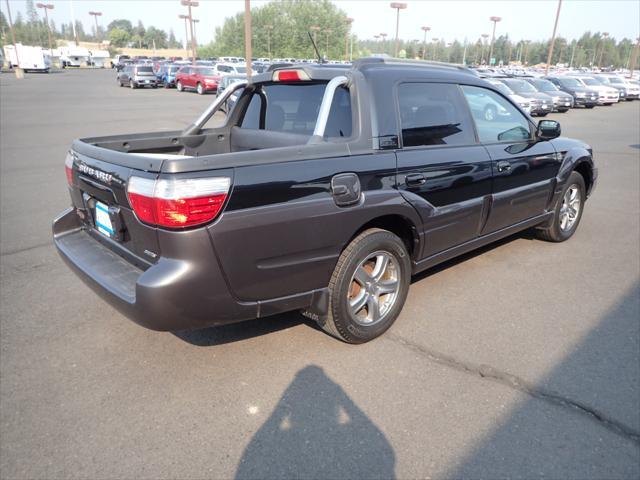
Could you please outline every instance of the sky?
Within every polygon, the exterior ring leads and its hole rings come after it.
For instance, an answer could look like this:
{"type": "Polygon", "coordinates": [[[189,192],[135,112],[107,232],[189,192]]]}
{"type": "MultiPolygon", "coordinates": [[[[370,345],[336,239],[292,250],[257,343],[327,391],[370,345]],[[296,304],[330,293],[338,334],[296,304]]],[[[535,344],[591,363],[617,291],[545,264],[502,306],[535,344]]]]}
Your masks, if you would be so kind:
{"type": "MultiPolygon", "coordinates": [[[[447,41],[468,39],[473,42],[484,33],[491,34],[492,24],[488,17],[495,15],[503,18],[497,25],[496,36],[507,34],[516,41],[521,39],[542,40],[551,37],[558,1],[554,0],[508,0],[496,1],[474,0],[405,0],[408,7],[400,12],[399,37],[406,40],[423,39],[422,25],[431,27],[428,37],[447,41]]],[[[167,31],[172,28],[178,40],[184,40],[184,22],[177,17],[186,12],[179,0],[72,0],[46,0],[56,6],[49,16],[58,24],[71,21],[71,3],[76,19],[82,21],[86,31],[93,31],[93,20],[88,11],[100,11],[104,14],[98,21],[104,26],[114,19],[127,18],[135,25],[140,18],[145,26],[152,25],[167,31]]],[[[579,38],[586,30],[608,32],[614,38],[637,38],[640,34],[640,0],[563,0],[557,34],[570,39],[579,38]]],[[[352,30],[360,39],[371,39],[375,35],[385,31],[389,39],[395,37],[395,11],[389,7],[389,1],[367,0],[331,0],[353,18],[352,30]]],[[[225,18],[244,10],[244,0],[200,0],[200,6],[194,9],[194,18],[198,18],[196,37],[201,44],[213,41],[215,26],[221,26],[225,18]]],[[[25,14],[25,0],[9,0],[13,17],[19,11],[25,14]]],[[[263,5],[266,1],[251,0],[252,7],[263,5]]],[[[1,9],[6,15],[6,3],[2,0],[1,9]]]]}

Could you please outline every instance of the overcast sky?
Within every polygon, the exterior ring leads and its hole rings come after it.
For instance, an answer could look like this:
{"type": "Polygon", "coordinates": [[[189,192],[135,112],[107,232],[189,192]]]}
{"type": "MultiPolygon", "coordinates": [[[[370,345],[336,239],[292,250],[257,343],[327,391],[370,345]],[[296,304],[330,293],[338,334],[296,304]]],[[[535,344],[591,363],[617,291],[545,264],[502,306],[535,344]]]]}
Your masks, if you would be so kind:
{"type": "MultiPolygon", "coordinates": [[[[491,33],[491,23],[487,17],[493,15],[501,16],[503,20],[498,24],[496,35],[507,33],[513,39],[542,40],[551,36],[558,0],[513,0],[509,1],[459,0],[438,1],[434,0],[415,0],[406,2],[409,7],[400,14],[400,37],[404,39],[422,39],[421,25],[430,26],[429,38],[441,38],[445,40],[475,40],[483,33],[491,33]]],[[[571,39],[579,37],[584,31],[605,31],[615,38],[636,38],[640,33],[640,0],[563,0],[558,30],[559,35],[571,39]]],[[[184,22],[178,19],[178,15],[186,12],[178,0],[72,0],[76,19],[82,21],[87,31],[92,31],[93,19],[87,12],[96,10],[104,13],[99,22],[105,26],[115,18],[127,18],[134,24],[140,19],[145,26],[152,25],[166,30],[173,29],[178,40],[184,39],[184,22]]],[[[395,34],[395,11],[389,7],[389,1],[365,0],[332,0],[337,6],[354,18],[353,31],[359,38],[372,38],[376,33],[385,32],[391,39],[395,34]]],[[[200,0],[200,6],[194,9],[194,18],[198,18],[197,37],[199,43],[207,43],[213,39],[215,27],[223,24],[225,18],[245,9],[243,0],[200,0]]],[[[58,24],[71,20],[71,2],[67,0],[47,0],[55,6],[50,16],[58,24]]],[[[13,16],[20,10],[24,16],[25,0],[10,0],[13,16]]],[[[263,5],[265,1],[252,0],[252,6],[263,5]]],[[[2,11],[6,13],[6,3],[1,1],[2,11]]]]}

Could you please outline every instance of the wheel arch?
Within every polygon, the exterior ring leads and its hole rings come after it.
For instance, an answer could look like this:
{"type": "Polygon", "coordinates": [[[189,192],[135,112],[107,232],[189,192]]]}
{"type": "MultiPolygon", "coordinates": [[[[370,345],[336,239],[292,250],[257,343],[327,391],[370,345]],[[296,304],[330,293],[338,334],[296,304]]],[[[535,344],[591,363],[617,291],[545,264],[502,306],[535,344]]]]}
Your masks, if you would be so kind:
{"type": "Polygon", "coordinates": [[[415,260],[420,252],[420,238],[416,224],[411,219],[404,215],[397,213],[392,213],[375,217],[360,226],[347,241],[346,246],[365,230],[373,228],[378,228],[389,231],[397,236],[402,240],[406,247],[411,259],[415,260]]]}

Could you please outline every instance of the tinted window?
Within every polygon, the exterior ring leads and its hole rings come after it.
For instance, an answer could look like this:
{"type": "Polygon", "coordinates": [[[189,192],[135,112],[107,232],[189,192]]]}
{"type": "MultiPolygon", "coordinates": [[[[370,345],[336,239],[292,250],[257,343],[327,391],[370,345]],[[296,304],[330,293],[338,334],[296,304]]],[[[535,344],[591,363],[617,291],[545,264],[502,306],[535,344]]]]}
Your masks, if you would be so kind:
{"type": "Polygon", "coordinates": [[[467,109],[456,85],[425,83],[408,83],[399,85],[398,92],[398,99],[401,121],[403,147],[430,145],[460,145],[475,143],[472,125],[467,113],[467,109]]]}
{"type": "Polygon", "coordinates": [[[503,80],[503,84],[504,83],[511,88],[514,92],[519,93],[535,93],[536,89],[529,83],[523,80],[503,80]]]}
{"type": "MultiPolygon", "coordinates": [[[[299,84],[279,84],[263,85],[262,90],[267,105],[263,105],[262,96],[258,92],[254,93],[241,124],[242,128],[257,129],[261,128],[260,121],[261,109],[266,107],[264,129],[267,130],[308,135],[312,135],[326,86],[326,83],[303,83],[299,84]]],[[[328,137],[349,137],[351,133],[351,105],[349,91],[340,87],[335,93],[325,132],[328,137]]]]}
{"type": "Polygon", "coordinates": [[[469,105],[477,130],[480,141],[486,143],[527,140],[531,138],[530,125],[527,119],[518,109],[502,96],[488,89],[463,85],[462,89],[469,105]]]}
{"type": "Polygon", "coordinates": [[[141,67],[137,67],[137,72],[140,73],[153,73],[153,70],[151,66],[143,66],[141,67]]]}
{"type": "Polygon", "coordinates": [[[541,79],[537,79],[535,80],[531,80],[530,83],[531,83],[540,91],[546,92],[547,91],[557,91],[558,89],[553,83],[547,80],[541,79]]]}
{"type": "Polygon", "coordinates": [[[559,83],[567,88],[584,87],[581,83],[576,80],[572,78],[558,78],[557,80],[559,83]]]}
{"type": "MultiPolygon", "coordinates": [[[[242,66],[236,66],[235,69],[238,73],[246,73],[247,70],[246,67],[242,66]]],[[[230,70],[231,72],[231,69],[230,70]]]]}

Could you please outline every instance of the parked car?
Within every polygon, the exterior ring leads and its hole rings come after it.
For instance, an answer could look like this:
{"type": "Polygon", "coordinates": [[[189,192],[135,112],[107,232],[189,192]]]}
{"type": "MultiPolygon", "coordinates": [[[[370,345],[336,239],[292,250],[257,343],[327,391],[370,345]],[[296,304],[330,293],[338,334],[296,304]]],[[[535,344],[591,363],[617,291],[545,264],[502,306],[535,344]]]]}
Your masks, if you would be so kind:
{"type": "Polygon", "coordinates": [[[176,87],[176,77],[177,73],[182,66],[173,64],[163,64],[155,73],[159,84],[167,88],[176,87]]]}
{"type": "MultiPolygon", "coordinates": [[[[234,82],[244,80],[246,80],[246,75],[228,75],[221,77],[218,88],[217,93],[217,97],[219,97],[223,94],[225,89],[234,82]]],[[[225,100],[222,106],[223,111],[228,114],[233,108],[238,98],[241,94],[243,90],[238,90],[232,94],[229,98],[225,100]]]]}
{"type": "Polygon", "coordinates": [[[487,80],[498,89],[502,93],[507,96],[515,103],[524,111],[529,114],[531,113],[531,105],[529,101],[525,98],[517,94],[506,85],[498,80],[490,79],[492,80],[487,80]]]}
{"type": "Polygon", "coordinates": [[[618,96],[619,101],[625,101],[627,96],[627,90],[626,86],[622,85],[612,85],[608,78],[604,76],[600,75],[593,75],[592,78],[601,85],[617,90],[618,96]]]}
{"type": "Polygon", "coordinates": [[[574,106],[583,106],[589,109],[594,108],[598,103],[598,92],[592,89],[586,87],[580,82],[570,77],[564,76],[550,76],[544,78],[558,87],[562,91],[571,94],[574,99],[574,106]]]}
{"type": "Polygon", "coordinates": [[[611,105],[619,102],[619,93],[617,89],[603,85],[591,77],[581,76],[575,76],[577,77],[572,77],[585,86],[598,92],[598,105],[611,105]]]}
{"type": "Polygon", "coordinates": [[[247,71],[246,70],[246,66],[242,64],[236,63],[218,63],[213,67],[217,74],[221,76],[228,75],[246,75],[247,71]]]}
{"type": "Polygon", "coordinates": [[[560,90],[554,83],[542,78],[524,78],[540,92],[550,96],[553,100],[554,110],[558,112],[563,113],[567,111],[574,106],[574,101],[573,96],[560,90]]]}
{"type": "MultiPolygon", "coordinates": [[[[556,242],[568,240],[575,232],[597,179],[591,148],[581,141],[560,137],[560,124],[550,119],[536,123],[491,85],[459,67],[367,58],[356,61],[351,69],[307,65],[265,73],[235,87],[244,91],[223,125],[209,125],[231,87],[186,129],[75,140],[64,162],[72,206],[53,221],[53,240],[64,261],[91,287],[132,320],[155,330],[180,330],[223,324],[300,309],[329,333],[349,343],[364,343],[384,333],[397,318],[406,299],[412,275],[466,252],[531,227],[539,237],[556,242]],[[469,99],[479,93],[490,97],[509,113],[490,120],[469,109],[469,99]]],[[[500,304],[501,297],[484,301],[500,304]]]]}
{"type": "Polygon", "coordinates": [[[210,92],[216,92],[218,88],[218,84],[221,78],[212,67],[196,66],[183,66],[178,71],[176,75],[176,87],[178,91],[194,90],[201,95],[210,92]]]}
{"type": "Polygon", "coordinates": [[[152,66],[148,65],[134,64],[125,65],[124,69],[117,75],[117,80],[121,88],[122,86],[128,86],[132,89],[146,87],[157,88],[158,82],[153,70],[152,66]]]}
{"type": "Polygon", "coordinates": [[[501,78],[500,81],[507,85],[512,90],[517,94],[525,98],[530,102],[532,115],[544,116],[553,111],[554,106],[552,97],[543,93],[539,92],[529,83],[526,80],[517,78],[501,78]]]}
{"type": "Polygon", "coordinates": [[[637,84],[627,81],[623,78],[614,75],[608,76],[609,75],[602,77],[607,79],[608,83],[615,88],[624,88],[626,94],[624,98],[628,101],[635,100],[640,98],[640,88],[637,84]]]}

